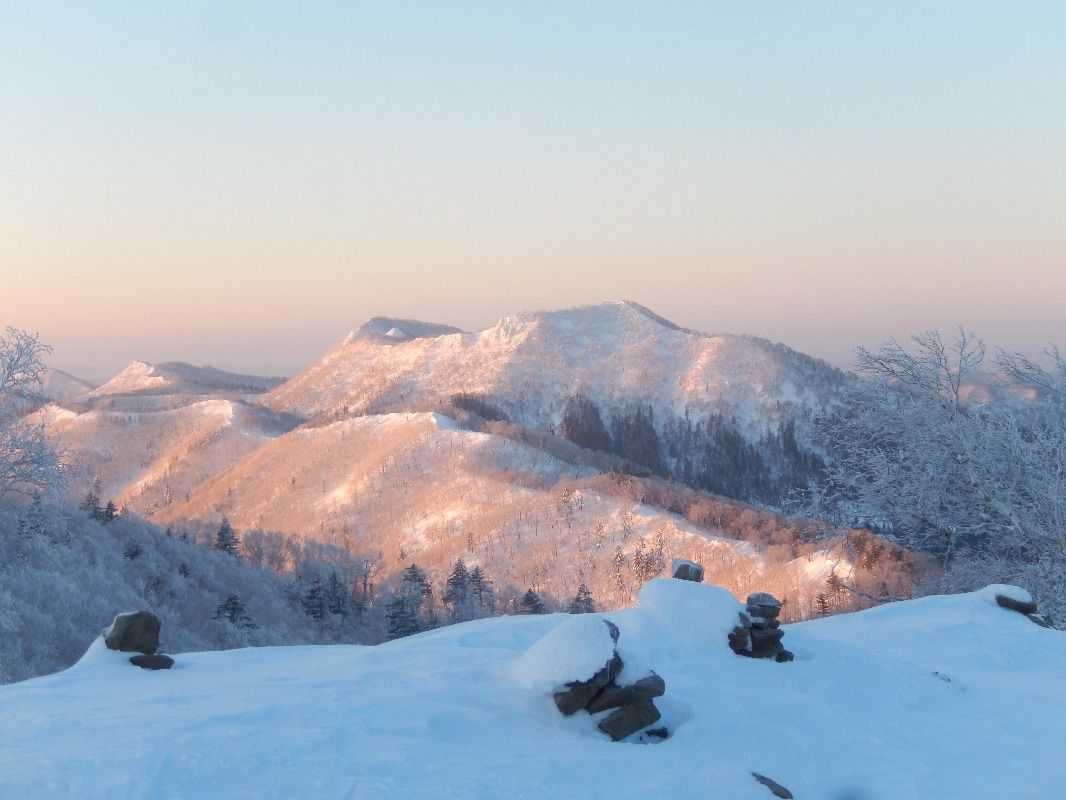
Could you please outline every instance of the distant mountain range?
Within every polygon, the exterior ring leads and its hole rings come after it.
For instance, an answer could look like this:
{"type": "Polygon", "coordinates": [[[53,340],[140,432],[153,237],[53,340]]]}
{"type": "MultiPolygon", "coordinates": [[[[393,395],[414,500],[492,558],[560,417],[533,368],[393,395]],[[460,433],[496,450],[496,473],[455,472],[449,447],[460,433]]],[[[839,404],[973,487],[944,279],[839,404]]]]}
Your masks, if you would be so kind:
{"type": "Polygon", "coordinates": [[[162,524],[208,537],[225,514],[238,529],[259,529],[326,541],[352,552],[376,553],[385,575],[412,563],[443,570],[458,556],[480,564],[500,582],[517,587],[535,586],[557,597],[571,596],[581,582],[616,603],[627,602],[635,587],[619,577],[654,550],[660,560],[682,555],[709,562],[710,579],[741,592],[756,573],[762,588],[802,592],[806,603],[841,556],[802,547],[798,524],[753,517],[748,534],[722,530],[722,517],[693,510],[732,504],[707,493],[771,502],[817,467],[818,457],[806,443],[805,429],[812,416],[839,402],[850,377],[821,361],[756,337],[702,334],[676,326],[632,301],[509,316],[480,333],[404,319],[373,318],[291,380],[240,375],[179,363],[153,365],[137,361],[100,387],[65,393],[39,412],[58,444],[77,460],[79,485],[162,524]],[[753,541],[768,541],[756,530],[767,525],[791,530],[774,538],[792,543],[769,559],[753,541]],[[649,503],[644,479],[669,479],[649,503]]]}

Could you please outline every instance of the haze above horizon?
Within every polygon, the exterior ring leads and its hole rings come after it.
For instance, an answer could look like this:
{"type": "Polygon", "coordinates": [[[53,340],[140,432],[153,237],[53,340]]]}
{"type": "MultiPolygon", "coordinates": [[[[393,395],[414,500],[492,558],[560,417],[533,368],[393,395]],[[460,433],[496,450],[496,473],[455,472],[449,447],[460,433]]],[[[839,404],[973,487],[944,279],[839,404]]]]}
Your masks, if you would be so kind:
{"type": "Polygon", "coordinates": [[[854,346],[963,322],[993,344],[1031,352],[1063,337],[1066,239],[1066,104],[1065,7],[1054,3],[749,4],[452,4],[116,3],[101,7],[45,2],[4,8],[0,33],[0,323],[36,331],[56,349],[50,363],[85,378],[104,380],[132,360],[189,362],[258,373],[293,374],[370,316],[417,318],[477,331],[510,313],[630,298],[688,329],[759,335],[844,366],[854,346]]]}

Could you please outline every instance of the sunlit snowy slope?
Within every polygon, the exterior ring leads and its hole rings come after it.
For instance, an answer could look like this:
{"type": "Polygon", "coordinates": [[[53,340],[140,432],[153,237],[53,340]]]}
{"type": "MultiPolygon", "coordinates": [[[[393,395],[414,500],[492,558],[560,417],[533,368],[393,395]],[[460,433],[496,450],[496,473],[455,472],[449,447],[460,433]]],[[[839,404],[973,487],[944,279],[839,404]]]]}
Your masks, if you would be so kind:
{"type": "Polygon", "coordinates": [[[272,648],[180,655],[170,672],[142,672],[96,642],[78,665],[60,674],[0,687],[0,792],[3,798],[422,798],[614,798],[689,797],[772,800],[771,792],[752,778],[753,770],[776,780],[801,800],[945,800],[983,798],[1050,800],[1063,797],[1062,721],[1066,714],[1066,633],[1038,627],[1019,614],[996,607],[990,590],[968,595],[933,597],[786,627],[785,644],[797,655],[793,663],[780,664],[734,656],[725,643],[740,604],[718,588],[661,578],[643,587],[638,608],[607,614],[621,629],[618,649],[626,664],[625,681],[654,668],[666,681],[666,694],[656,701],[672,736],[658,745],[608,741],[585,711],[563,719],[549,696],[557,663],[582,664],[581,653],[524,655],[551,630],[579,619],[565,615],[496,618],[450,627],[375,647],[272,648]]]}

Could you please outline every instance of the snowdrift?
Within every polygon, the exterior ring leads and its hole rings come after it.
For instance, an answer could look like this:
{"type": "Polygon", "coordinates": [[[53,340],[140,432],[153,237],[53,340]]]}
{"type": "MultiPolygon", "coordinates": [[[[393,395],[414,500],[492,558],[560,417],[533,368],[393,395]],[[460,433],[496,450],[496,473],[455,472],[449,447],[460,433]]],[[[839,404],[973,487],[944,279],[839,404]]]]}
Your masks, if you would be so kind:
{"type": "Polygon", "coordinates": [[[587,670],[604,654],[602,636],[581,636],[583,624],[566,615],[495,618],[449,627],[376,647],[293,647],[179,655],[171,672],[141,672],[96,644],[77,665],[62,673],[0,688],[0,796],[7,798],[65,797],[332,798],[555,798],[729,797],[738,800],[771,800],[773,795],[751,777],[755,770],[785,785],[799,800],[917,800],[985,797],[1054,798],[1063,797],[1062,720],[1066,714],[1066,636],[994,605],[996,586],[981,592],[893,604],[860,613],[786,626],[785,644],[797,658],[786,665],[734,656],[725,641],[741,604],[717,587],[659,578],[642,588],[639,607],[602,615],[619,626],[618,652],[635,670],[653,669],[666,680],[666,694],[657,701],[672,736],[659,744],[611,743],[584,711],[565,719],[554,707],[550,691],[569,669],[587,670]]]}

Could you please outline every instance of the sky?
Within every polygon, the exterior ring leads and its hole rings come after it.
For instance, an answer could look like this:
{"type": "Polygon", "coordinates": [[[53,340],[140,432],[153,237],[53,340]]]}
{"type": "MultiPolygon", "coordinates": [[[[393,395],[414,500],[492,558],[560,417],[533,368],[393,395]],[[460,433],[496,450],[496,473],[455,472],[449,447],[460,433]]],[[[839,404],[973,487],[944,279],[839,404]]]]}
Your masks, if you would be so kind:
{"type": "Polygon", "coordinates": [[[964,322],[994,345],[1034,352],[1053,340],[1066,346],[1066,5],[1059,3],[388,2],[19,3],[0,0],[0,323],[34,331],[54,347],[51,364],[99,381],[135,358],[292,375],[374,314],[418,318],[477,330],[512,312],[630,298],[691,329],[761,335],[845,366],[854,347],[964,322]]]}

